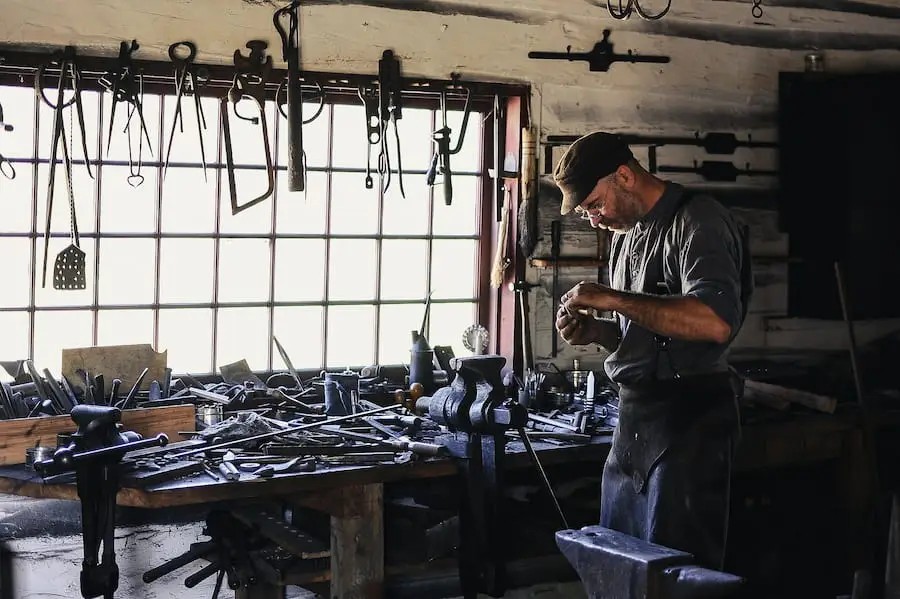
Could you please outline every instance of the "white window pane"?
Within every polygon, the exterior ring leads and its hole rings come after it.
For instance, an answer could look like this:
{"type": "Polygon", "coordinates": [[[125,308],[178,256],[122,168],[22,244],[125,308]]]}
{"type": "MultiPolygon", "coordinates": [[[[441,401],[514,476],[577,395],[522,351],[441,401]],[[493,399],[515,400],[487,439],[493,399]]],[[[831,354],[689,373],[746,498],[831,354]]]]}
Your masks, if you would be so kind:
{"type": "MultiPolygon", "coordinates": [[[[480,172],[482,159],[482,123],[483,115],[476,112],[470,112],[462,147],[459,153],[455,154],[451,157],[452,172],[480,172]]],[[[458,142],[463,116],[462,110],[449,111],[447,122],[451,130],[451,139],[454,149],[458,142]]],[[[440,120],[440,114],[437,119],[440,120]]]]}
{"type": "MultiPolygon", "coordinates": [[[[332,174],[331,205],[331,232],[337,234],[373,234],[377,232],[378,222],[378,196],[377,189],[367,190],[364,185],[365,175],[360,173],[338,173],[332,174]]],[[[396,184],[394,181],[391,188],[396,184]]],[[[377,186],[377,177],[375,181],[377,186]]]]}
{"type": "Polygon", "coordinates": [[[383,225],[382,232],[387,235],[424,235],[428,233],[430,191],[424,175],[416,175],[404,174],[404,180],[405,198],[401,197],[399,185],[392,184],[388,191],[384,194],[383,203],[383,225]]]}
{"type": "MultiPolygon", "coordinates": [[[[210,170],[208,174],[208,180],[204,181],[201,169],[170,167],[166,173],[163,183],[161,216],[162,220],[162,231],[169,233],[212,233],[215,227],[215,191],[216,171],[210,170]]],[[[227,194],[227,188],[222,192],[227,194]]]]}
{"type": "MultiPolygon", "coordinates": [[[[319,307],[277,307],[274,312],[274,334],[283,347],[293,365],[297,369],[319,369],[323,366],[322,353],[323,349],[322,336],[322,327],[323,309],[319,307]]],[[[282,369],[286,367],[273,343],[273,369],[282,369]]]]}
{"type": "MultiPolygon", "coordinates": [[[[0,132],[0,145],[3,155],[9,158],[16,157],[31,157],[33,153],[34,123],[34,110],[35,94],[32,87],[12,86],[0,86],[0,103],[3,107],[3,117],[5,122],[14,126],[14,130],[10,132],[0,132]]],[[[20,167],[16,165],[17,172],[20,167]]]]}
{"type": "Polygon", "coordinates": [[[433,233],[439,235],[473,235],[479,231],[478,212],[477,207],[481,197],[480,182],[479,178],[475,176],[454,175],[452,179],[453,191],[452,205],[448,206],[444,202],[442,192],[438,187],[435,187],[433,221],[433,233]]]}
{"type": "Polygon", "coordinates": [[[153,314],[151,310],[99,310],[98,315],[98,345],[119,345],[142,344],[153,344],[153,314]]]}
{"type": "Polygon", "coordinates": [[[159,339],[157,352],[167,351],[167,363],[174,373],[191,373],[202,374],[211,372],[212,328],[212,309],[192,309],[180,308],[178,309],[161,309],[159,313],[159,339]]]}
{"type": "MultiPolygon", "coordinates": [[[[221,181],[220,232],[225,233],[244,233],[267,234],[272,230],[272,213],[274,202],[274,194],[260,202],[235,214],[232,210],[227,171],[224,168],[221,172],[221,181]]],[[[244,169],[235,169],[236,194],[238,209],[266,192],[268,188],[268,179],[265,169],[244,169]]]]}
{"type": "MultiPolygon", "coordinates": [[[[333,135],[332,164],[337,167],[365,168],[366,164],[367,138],[367,132],[365,111],[361,103],[350,105],[334,105],[333,110],[333,135]]],[[[372,146],[371,155],[371,161],[373,176],[377,184],[377,159],[379,146],[372,146]]],[[[362,186],[362,192],[368,191],[362,186]]]]}
{"type": "Polygon", "coordinates": [[[410,356],[410,348],[412,344],[411,331],[419,329],[424,313],[424,304],[418,305],[382,305],[379,324],[379,350],[378,361],[379,365],[409,364],[410,356]]]}
{"type": "MultiPolygon", "coordinates": [[[[201,98],[202,117],[200,123],[200,134],[198,134],[198,117],[193,96],[183,95],[181,102],[181,116],[174,129],[174,136],[171,143],[171,154],[168,154],[170,165],[176,163],[185,163],[202,164],[200,139],[202,138],[207,163],[215,162],[217,137],[219,129],[219,99],[207,97],[201,98]],[[202,127],[205,119],[205,128],[202,127]]],[[[161,162],[165,163],[177,104],[174,95],[167,95],[164,99],[164,128],[163,149],[156,154],[161,162]]],[[[214,172],[209,170],[208,175],[211,180],[214,176],[214,172]]],[[[202,180],[202,169],[195,169],[202,180]]]]}
{"type": "MultiPolygon", "coordinates": [[[[451,346],[456,356],[465,356],[473,354],[462,344],[462,335],[467,328],[475,323],[476,313],[476,303],[449,303],[447,304],[432,304],[430,309],[428,342],[432,347],[436,345],[451,346]]],[[[488,323],[481,323],[486,327],[488,323]]]]}
{"type": "Polygon", "coordinates": [[[0,312],[0,360],[16,360],[26,358],[28,354],[29,319],[27,312],[0,312]]]}
{"type": "MultiPolygon", "coordinates": [[[[100,93],[91,91],[82,91],[81,95],[83,107],[88,153],[92,160],[97,159],[97,137],[100,93]]],[[[77,115],[73,112],[74,104],[64,109],[63,118],[67,143],[70,148],[70,153],[73,160],[84,161],[84,152],[82,148],[82,133],[78,123],[77,115]]],[[[39,106],[39,157],[44,158],[49,158],[51,151],[51,144],[54,116],[54,109],[41,100],[39,106]]],[[[48,99],[55,104],[57,100],[57,85],[58,79],[54,73],[45,79],[43,83],[45,93],[48,99]]],[[[72,97],[71,88],[65,91],[64,102],[68,102],[72,97]]],[[[74,170],[86,173],[84,165],[74,165],[74,170]]],[[[57,152],[58,158],[62,161],[62,152],[61,147],[57,152]]],[[[60,167],[59,175],[62,182],[62,171],[60,167]]],[[[105,126],[104,128],[104,150],[105,148],[105,126]]]]}
{"type": "MultiPolygon", "coordinates": [[[[80,233],[96,232],[95,190],[95,181],[91,179],[83,166],[73,165],[73,193],[75,200],[77,224],[80,233]]],[[[52,208],[51,232],[68,234],[71,229],[69,203],[65,173],[62,163],[57,163],[52,208]]],[[[38,165],[37,189],[38,193],[37,210],[37,231],[42,234],[45,228],[46,216],[46,202],[48,187],[49,168],[47,164],[38,165]]]]}
{"type": "Polygon", "coordinates": [[[0,307],[27,307],[29,302],[31,259],[31,240],[24,238],[0,238],[0,253],[5,263],[2,286],[0,284],[0,307]]]}
{"type": "Polygon", "coordinates": [[[329,266],[329,287],[328,294],[330,300],[374,300],[376,277],[376,244],[375,240],[345,239],[333,239],[330,243],[329,266]]]}
{"type": "MultiPolygon", "coordinates": [[[[129,135],[133,159],[136,163],[138,155],[139,143],[143,139],[142,157],[144,162],[157,161],[160,154],[158,146],[160,98],[154,94],[143,94],[142,107],[146,129],[149,136],[149,147],[147,137],[141,129],[140,120],[136,111],[132,116],[127,134],[125,129],[128,124],[129,105],[121,102],[116,106],[111,140],[108,139],[110,113],[112,106],[112,93],[104,93],[103,100],[103,121],[102,154],[106,159],[128,161],[129,135]],[[109,151],[106,150],[109,140],[109,151]]],[[[145,177],[150,169],[145,166],[141,172],[145,177]]],[[[88,125],[87,131],[97,131],[96,127],[88,125]]]]}
{"type": "Polygon", "coordinates": [[[113,239],[105,238],[100,240],[100,263],[98,280],[100,304],[153,304],[155,263],[156,259],[155,252],[156,242],[152,239],[113,239]]]}
{"type": "MultiPolygon", "coordinates": [[[[314,167],[322,167],[327,164],[328,154],[328,136],[329,106],[325,104],[317,117],[309,123],[303,124],[302,129],[303,145],[307,166],[314,167]]],[[[288,127],[286,118],[279,114],[279,122],[278,165],[285,166],[288,162],[288,127]]],[[[306,122],[315,115],[319,108],[318,101],[303,102],[303,117],[306,122]]],[[[304,99],[308,94],[304,92],[304,99]]],[[[284,110],[288,112],[285,105],[284,110]]]]}
{"type": "Polygon", "coordinates": [[[292,193],[288,192],[288,180],[286,171],[278,171],[277,176],[276,224],[276,233],[296,233],[325,234],[327,199],[327,175],[322,172],[307,172],[304,192],[292,193]]]}
{"type": "Polygon", "coordinates": [[[334,306],[329,308],[327,316],[327,351],[326,364],[327,368],[358,367],[373,364],[374,354],[375,311],[374,306],[334,306]]]}
{"type": "Polygon", "coordinates": [[[326,244],[324,239],[280,239],[276,241],[275,282],[275,301],[320,301],[324,298],[325,276],[325,250],[326,244]]]}
{"type": "MultiPolygon", "coordinates": [[[[400,147],[402,154],[402,170],[415,170],[424,171],[429,168],[434,146],[432,139],[432,134],[435,128],[432,119],[433,111],[429,109],[411,108],[403,108],[402,117],[399,121],[400,147]]],[[[393,126],[391,124],[390,133],[392,160],[395,155],[396,141],[393,135],[393,126]]],[[[404,185],[408,198],[412,186],[408,182],[408,178],[404,176],[404,185]]],[[[396,168],[396,164],[391,165],[396,168]]]]}
{"type": "Polygon", "coordinates": [[[219,302],[264,301],[269,298],[270,276],[270,241],[265,239],[222,239],[220,243],[219,264],[219,302]]]}
{"type": "Polygon", "coordinates": [[[134,188],[127,181],[129,174],[129,167],[104,166],[101,185],[101,221],[100,232],[105,233],[141,233],[154,232],[156,228],[157,178],[157,169],[147,168],[141,172],[145,182],[134,188]]]}
{"type": "Polygon", "coordinates": [[[477,246],[475,240],[434,240],[432,248],[432,278],[434,295],[434,299],[461,298],[472,298],[475,292],[475,263],[477,246]]]}
{"type": "Polygon", "coordinates": [[[161,240],[160,269],[160,303],[208,303],[212,301],[213,294],[214,255],[215,248],[213,239],[170,239],[161,240]]]}
{"type": "Polygon", "coordinates": [[[381,299],[417,299],[426,297],[428,242],[424,240],[383,240],[382,245],[381,286],[381,299]]]}
{"type": "Polygon", "coordinates": [[[35,289],[35,301],[37,306],[87,306],[93,304],[94,286],[96,281],[95,258],[96,244],[94,239],[80,238],[80,248],[85,252],[86,278],[86,288],[82,290],[56,290],[53,286],[54,265],[58,254],[67,248],[71,242],[68,237],[54,237],[50,240],[47,265],[46,287],[42,287],[42,264],[44,253],[44,238],[38,237],[37,242],[35,289]]]}
{"type": "MultiPolygon", "coordinates": [[[[0,203],[3,207],[3,223],[2,227],[5,232],[30,232],[32,227],[32,180],[33,166],[25,164],[16,164],[14,167],[16,171],[16,178],[11,181],[0,175],[0,203]]],[[[46,195],[39,193],[39,201],[45,201],[46,195]]],[[[3,140],[0,136],[0,151],[4,151],[3,140]]],[[[40,232],[43,232],[44,223],[41,223],[38,228],[40,232]]]]}
{"type": "Polygon", "coordinates": [[[269,325],[267,308],[219,308],[217,327],[217,344],[216,367],[245,359],[252,370],[259,371],[268,370],[269,325]]]}
{"type": "Polygon", "coordinates": [[[39,369],[48,368],[55,373],[61,372],[61,349],[88,347],[92,346],[92,312],[86,311],[36,311],[35,316],[35,325],[34,338],[35,348],[34,363],[39,369]]]}
{"type": "MultiPolygon", "coordinates": [[[[234,109],[234,105],[229,102],[228,107],[230,132],[232,141],[233,157],[235,165],[264,165],[266,161],[263,140],[263,129],[260,123],[255,124],[236,115],[234,109]]],[[[274,118],[276,110],[273,102],[269,101],[265,105],[266,119],[268,130],[270,152],[274,152],[275,130],[275,122],[274,118]]],[[[237,111],[242,117],[258,119],[259,115],[258,107],[255,101],[245,99],[237,104],[237,111]]],[[[225,163],[224,133],[221,137],[223,145],[222,152],[222,162],[225,163]]]]}

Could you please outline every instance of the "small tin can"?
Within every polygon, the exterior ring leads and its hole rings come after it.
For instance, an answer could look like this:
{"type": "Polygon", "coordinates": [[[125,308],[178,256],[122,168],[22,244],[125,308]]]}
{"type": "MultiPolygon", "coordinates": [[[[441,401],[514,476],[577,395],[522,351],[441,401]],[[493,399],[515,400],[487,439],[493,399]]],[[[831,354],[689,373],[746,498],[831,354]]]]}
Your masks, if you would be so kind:
{"type": "Polygon", "coordinates": [[[213,405],[206,405],[198,406],[196,410],[196,416],[198,424],[204,427],[208,427],[216,425],[223,421],[224,417],[224,410],[223,405],[215,404],[213,405]]]}

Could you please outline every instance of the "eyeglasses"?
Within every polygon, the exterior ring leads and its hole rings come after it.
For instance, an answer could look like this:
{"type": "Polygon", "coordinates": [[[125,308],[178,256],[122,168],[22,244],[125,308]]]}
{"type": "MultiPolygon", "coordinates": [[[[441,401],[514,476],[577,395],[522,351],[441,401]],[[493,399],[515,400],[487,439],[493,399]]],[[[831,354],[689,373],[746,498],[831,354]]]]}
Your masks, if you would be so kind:
{"type": "Polygon", "coordinates": [[[580,205],[575,207],[575,212],[579,215],[581,219],[590,220],[593,212],[595,216],[604,206],[612,186],[608,185],[602,198],[594,201],[586,208],[584,208],[580,205]]]}

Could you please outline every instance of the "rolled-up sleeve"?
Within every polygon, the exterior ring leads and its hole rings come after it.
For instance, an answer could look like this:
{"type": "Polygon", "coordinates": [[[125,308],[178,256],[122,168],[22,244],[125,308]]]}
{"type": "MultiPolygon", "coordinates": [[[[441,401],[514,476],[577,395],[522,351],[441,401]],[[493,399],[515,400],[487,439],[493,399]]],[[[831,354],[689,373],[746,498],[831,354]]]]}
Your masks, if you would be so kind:
{"type": "Polygon", "coordinates": [[[736,334],[742,323],[743,309],[741,295],[741,241],[736,224],[729,217],[725,210],[698,206],[699,210],[690,210],[683,221],[680,241],[679,264],[682,294],[695,297],[711,308],[731,328],[732,336],[736,334]]]}

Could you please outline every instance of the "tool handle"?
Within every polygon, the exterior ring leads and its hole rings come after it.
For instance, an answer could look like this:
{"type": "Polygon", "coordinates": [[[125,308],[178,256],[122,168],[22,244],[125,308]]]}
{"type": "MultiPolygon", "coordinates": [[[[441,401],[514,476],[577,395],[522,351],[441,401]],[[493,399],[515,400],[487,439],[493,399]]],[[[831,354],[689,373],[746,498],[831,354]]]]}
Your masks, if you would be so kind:
{"type": "Polygon", "coordinates": [[[211,541],[194,545],[187,551],[169,561],[146,572],[142,576],[142,581],[148,584],[196,560],[204,557],[215,551],[215,546],[211,541]]]}
{"type": "Polygon", "coordinates": [[[588,60],[589,58],[588,53],[577,53],[550,51],[532,51],[527,54],[529,59],[569,60],[571,61],[580,60],[588,60]]]}
{"type": "MultiPolygon", "coordinates": [[[[298,72],[293,68],[289,68],[288,73],[287,96],[288,126],[288,178],[289,192],[301,192],[305,190],[305,175],[303,165],[303,148],[302,127],[303,123],[302,106],[302,91],[298,72]]],[[[288,64],[295,64],[295,60],[288,64]]]]}
{"type": "Polygon", "coordinates": [[[407,450],[419,455],[430,457],[441,457],[448,454],[448,450],[446,446],[434,444],[415,441],[409,441],[406,446],[407,450]]]}
{"type": "Polygon", "coordinates": [[[201,582],[219,571],[222,566],[220,560],[216,559],[195,573],[189,576],[185,579],[184,583],[187,588],[192,588],[201,582]]]}

